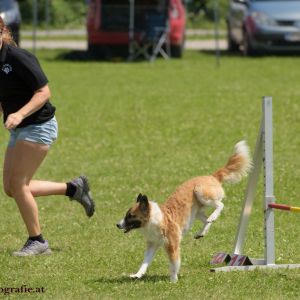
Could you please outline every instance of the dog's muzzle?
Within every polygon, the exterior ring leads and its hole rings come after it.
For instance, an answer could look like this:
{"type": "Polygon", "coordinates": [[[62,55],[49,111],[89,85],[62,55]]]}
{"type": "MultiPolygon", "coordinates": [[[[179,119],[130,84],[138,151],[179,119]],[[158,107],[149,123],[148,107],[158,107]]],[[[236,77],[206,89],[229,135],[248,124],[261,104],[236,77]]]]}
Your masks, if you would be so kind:
{"type": "Polygon", "coordinates": [[[121,220],[117,225],[116,223],[117,228],[125,231],[123,232],[126,233],[131,230],[131,228],[127,228],[126,224],[124,220],[121,220]]]}
{"type": "Polygon", "coordinates": [[[124,219],[122,220],[118,223],[116,224],[117,228],[121,229],[125,229],[125,223],[124,219]]]}
{"type": "Polygon", "coordinates": [[[140,228],[141,224],[141,222],[139,221],[135,221],[130,223],[126,223],[125,220],[121,220],[117,225],[116,223],[117,228],[124,230],[124,233],[126,233],[133,229],[140,228]]]}

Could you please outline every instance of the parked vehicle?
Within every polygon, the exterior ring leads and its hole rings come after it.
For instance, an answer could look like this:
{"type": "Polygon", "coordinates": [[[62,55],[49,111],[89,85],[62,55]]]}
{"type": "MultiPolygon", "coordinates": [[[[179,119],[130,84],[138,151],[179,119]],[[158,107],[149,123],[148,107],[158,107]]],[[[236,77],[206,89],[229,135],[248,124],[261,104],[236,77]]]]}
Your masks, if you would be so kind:
{"type": "MultiPolygon", "coordinates": [[[[112,52],[116,53],[120,52],[128,51],[128,47],[130,40],[129,34],[130,22],[130,1],[126,0],[90,0],[87,21],[88,45],[89,51],[99,54],[108,55],[112,52]]],[[[185,34],[185,8],[182,0],[134,0],[134,36],[138,41],[145,28],[145,21],[149,13],[154,10],[158,10],[162,7],[166,7],[169,23],[169,38],[172,57],[181,57],[184,48],[185,34]]]]}
{"type": "Polygon", "coordinates": [[[268,51],[300,51],[300,0],[231,0],[227,19],[228,37],[228,49],[231,51],[237,51],[241,46],[242,50],[245,55],[251,55],[268,51]]]}
{"type": "Polygon", "coordinates": [[[19,44],[20,36],[21,15],[20,12],[18,2],[14,0],[0,0],[0,15],[3,19],[4,21],[11,31],[14,39],[17,44],[19,44]]]}

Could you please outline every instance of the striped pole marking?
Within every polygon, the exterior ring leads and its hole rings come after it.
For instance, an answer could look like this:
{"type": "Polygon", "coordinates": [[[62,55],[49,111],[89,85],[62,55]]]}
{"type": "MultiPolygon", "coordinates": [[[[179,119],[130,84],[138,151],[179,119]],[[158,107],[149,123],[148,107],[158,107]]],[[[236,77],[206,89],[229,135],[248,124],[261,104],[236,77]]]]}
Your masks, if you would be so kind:
{"type": "Polygon", "coordinates": [[[280,204],[272,203],[268,205],[269,208],[273,208],[276,209],[289,211],[296,212],[300,212],[300,207],[295,207],[283,204],[280,204]]]}

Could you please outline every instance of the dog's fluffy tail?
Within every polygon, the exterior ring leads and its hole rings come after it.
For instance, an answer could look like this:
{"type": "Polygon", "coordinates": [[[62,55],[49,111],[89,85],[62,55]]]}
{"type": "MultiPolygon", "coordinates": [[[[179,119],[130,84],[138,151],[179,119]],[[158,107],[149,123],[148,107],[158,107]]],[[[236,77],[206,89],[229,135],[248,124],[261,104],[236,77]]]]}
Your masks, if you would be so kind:
{"type": "Polygon", "coordinates": [[[218,181],[226,183],[236,183],[240,181],[243,177],[247,175],[252,165],[250,156],[249,151],[249,147],[245,141],[241,141],[236,144],[234,148],[234,152],[229,159],[226,165],[214,173],[213,176],[218,179],[218,181]]]}

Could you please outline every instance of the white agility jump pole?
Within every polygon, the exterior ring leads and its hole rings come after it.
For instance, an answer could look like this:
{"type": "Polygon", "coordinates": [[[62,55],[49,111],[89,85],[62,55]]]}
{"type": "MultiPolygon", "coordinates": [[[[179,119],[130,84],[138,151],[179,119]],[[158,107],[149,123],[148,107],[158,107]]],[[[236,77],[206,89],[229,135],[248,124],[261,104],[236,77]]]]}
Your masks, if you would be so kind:
{"type": "Polygon", "coordinates": [[[253,158],[253,168],[248,180],[248,184],[246,189],[243,207],[241,213],[232,254],[222,252],[215,254],[211,262],[214,265],[227,263],[227,266],[215,267],[210,270],[214,272],[242,270],[266,269],[270,268],[274,269],[279,268],[300,268],[300,264],[275,264],[275,241],[274,218],[274,209],[287,210],[296,212],[300,212],[300,208],[275,203],[273,175],[273,152],[272,97],[263,97],[262,102],[262,112],[263,112],[260,129],[257,140],[255,152],[253,158]],[[263,165],[264,179],[264,227],[265,247],[264,258],[258,259],[249,257],[243,253],[248,224],[256,192],[257,185],[262,165],[263,165]]]}

